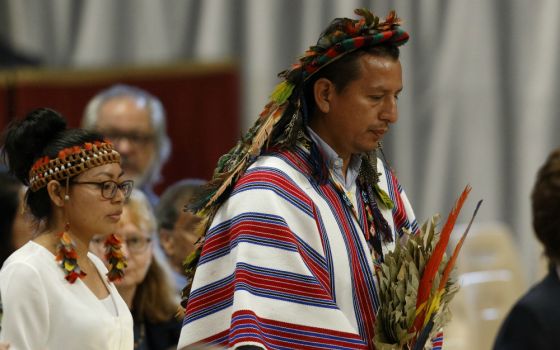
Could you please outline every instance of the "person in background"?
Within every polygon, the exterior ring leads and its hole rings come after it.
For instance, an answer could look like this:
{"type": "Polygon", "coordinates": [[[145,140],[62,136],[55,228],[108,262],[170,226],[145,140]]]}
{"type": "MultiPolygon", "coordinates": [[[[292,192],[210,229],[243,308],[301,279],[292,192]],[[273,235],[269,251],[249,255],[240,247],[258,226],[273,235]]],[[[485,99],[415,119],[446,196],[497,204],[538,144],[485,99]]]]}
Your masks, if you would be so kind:
{"type": "MultiPolygon", "coordinates": [[[[4,263],[0,272],[0,293],[3,311],[1,325],[0,342],[8,342],[16,350],[55,349],[75,349],[90,350],[103,349],[130,350],[133,346],[133,321],[129,310],[112,282],[122,274],[119,261],[108,271],[101,260],[87,250],[95,232],[109,235],[116,230],[125,199],[130,195],[134,183],[123,179],[119,153],[100,134],[82,129],[67,129],[65,119],[53,110],[42,108],[30,112],[25,118],[10,125],[5,138],[4,153],[7,157],[10,171],[21,183],[29,188],[25,197],[26,206],[35,219],[45,223],[42,231],[33,239],[14,252],[4,263]]],[[[122,256],[118,240],[114,238],[112,248],[116,257],[122,256]]]]}
{"type": "Polygon", "coordinates": [[[188,255],[194,250],[194,244],[198,237],[195,231],[201,221],[199,217],[190,212],[185,210],[185,207],[196,194],[201,191],[206,181],[198,179],[184,179],[168,187],[162,195],[159,203],[156,209],[155,213],[158,224],[158,230],[160,245],[172,269],[176,289],[180,295],[187,282],[187,278],[184,271],[183,262],[188,255]]]}
{"type": "Polygon", "coordinates": [[[34,230],[34,226],[28,213],[24,208],[24,194],[25,188],[16,178],[5,172],[0,172],[0,213],[3,213],[0,217],[0,233],[1,237],[0,250],[0,267],[8,256],[23,245],[32,238],[34,230]]]}
{"type": "MultiPolygon", "coordinates": [[[[134,190],[131,196],[125,204],[121,220],[116,231],[117,235],[123,242],[123,252],[127,259],[124,278],[116,283],[117,288],[131,311],[134,321],[134,349],[143,350],[160,350],[175,349],[178,341],[181,324],[174,316],[178,309],[177,298],[168,277],[168,273],[164,270],[154,254],[153,240],[156,229],[156,222],[151,208],[144,194],[138,190],[134,190]]],[[[107,236],[97,235],[91,241],[90,250],[101,258],[105,256],[105,244],[107,236]]]]}
{"type": "Polygon", "coordinates": [[[560,169],[560,149],[555,149],[538,172],[531,199],[532,203],[533,226],[537,239],[544,245],[544,251],[549,263],[548,275],[540,282],[533,287],[515,304],[503,323],[495,341],[494,350],[500,350],[533,349],[546,350],[560,349],[560,339],[559,334],[560,324],[560,169]]]}
{"type": "Polygon", "coordinates": [[[111,140],[122,157],[122,165],[126,178],[134,180],[136,188],[141,189],[147,196],[153,206],[157,204],[157,197],[152,188],[161,178],[162,168],[170,156],[171,144],[166,129],[166,118],[165,111],[161,102],[158,98],[148,92],[132,86],[124,85],[115,85],[94,96],[86,106],[82,122],[82,127],[100,132],[111,140]]]}

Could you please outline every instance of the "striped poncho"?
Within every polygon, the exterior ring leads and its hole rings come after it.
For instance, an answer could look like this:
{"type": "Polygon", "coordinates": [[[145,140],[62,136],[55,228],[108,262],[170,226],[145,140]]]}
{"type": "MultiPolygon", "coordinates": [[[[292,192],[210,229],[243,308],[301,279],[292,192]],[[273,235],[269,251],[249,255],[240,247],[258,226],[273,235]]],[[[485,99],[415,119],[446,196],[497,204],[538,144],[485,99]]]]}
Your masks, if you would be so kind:
{"type": "MultiPolygon", "coordinates": [[[[331,182],[320,184],[312,177],[309,155],[302,147],[294,150],[276,152],[258,158],[239,180],[227,201],[220,207],[209,229],[194,279],[179,343],[179,349],[195,344],[214,344],[220,347],[236,348],[245,345],[253,345],[269,349],[371,349],[376,313],[379,303],[371,254],[363,233],[366,226],[364,206],[360,196],[356,196],[358,220],[352,214],[331,182]]],[[[394,209],[381,211],[395,235],[400,235],[404,227],[416,232],[417,224],[406,196],[392,173],[378,159],[378,169],[382,173],[379,185],[388,193],[395,204],[394,209]]],[[[384,250],[393,249],[385,244],[384,250]]]]}

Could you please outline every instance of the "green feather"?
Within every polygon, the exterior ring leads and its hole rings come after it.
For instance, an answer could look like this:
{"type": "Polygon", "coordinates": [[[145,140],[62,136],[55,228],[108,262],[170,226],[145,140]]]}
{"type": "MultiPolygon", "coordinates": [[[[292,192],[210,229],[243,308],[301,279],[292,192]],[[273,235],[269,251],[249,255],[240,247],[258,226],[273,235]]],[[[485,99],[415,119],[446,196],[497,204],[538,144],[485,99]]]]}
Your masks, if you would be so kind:
{"type": "Polygon", "coordinates": [[[374,186],[374,189],[378,198],[383,206],[388,209],[392,209],[394,208],[394,204],[393,202],[389,196],[384,190],[380,188],[379,184],[376,183],[374,186]]]}
{"type": "Polygon", "coordinates": [[[270,97],[272,101],[273,101],[277,104],[280,105],[284,104],[291,95],[295,85],[287,81],[283,81],[276,86],[270,97]]]}
{"type": "Polygon", "coordinates": [[[187,256],[183,262],[183,266],[186,273],[191,273],[195,269],[201,254],[202,249],[199,247],[196,249],[187,256]]]}

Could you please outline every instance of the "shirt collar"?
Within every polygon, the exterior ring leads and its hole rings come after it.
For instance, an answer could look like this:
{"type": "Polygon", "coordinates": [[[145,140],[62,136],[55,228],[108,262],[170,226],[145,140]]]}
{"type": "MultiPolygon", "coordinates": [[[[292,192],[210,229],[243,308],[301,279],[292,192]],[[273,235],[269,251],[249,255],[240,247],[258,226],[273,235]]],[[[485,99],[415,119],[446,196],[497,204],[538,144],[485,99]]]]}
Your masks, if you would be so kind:
{"type": "Polygon", "coordinates": [[[335,177],[337,181],[341,182],[347,190],[353,186],[358,176],[362,160],[360,156],[352,154],[346,177],[343,174],[343,161],[332,147],[327,143],[315,132],[310,127],[306,127],[312,140],[318,147],[329,169],[335,177]]]}

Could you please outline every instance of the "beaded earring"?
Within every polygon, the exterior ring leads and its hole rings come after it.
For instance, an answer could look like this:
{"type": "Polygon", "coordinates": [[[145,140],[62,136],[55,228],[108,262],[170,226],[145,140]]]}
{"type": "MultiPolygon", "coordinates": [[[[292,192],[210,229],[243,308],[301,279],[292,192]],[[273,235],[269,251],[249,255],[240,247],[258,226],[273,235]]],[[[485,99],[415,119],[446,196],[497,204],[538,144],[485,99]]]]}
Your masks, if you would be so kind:
{"type": "MultiPolygon", "coordinates": [[[[74,242],[68,233],[71,224],[67,221],[62,232],[58,233],[59,241],[57,249],[56,261],[59,261],[61,267],[65,273],[65,279],[72,284],[79,278],[84,278],[87,274],[79,268],[77,260],[78,256],[76,251],[74,242]]],[[[66,190],[64,198],[65,203],[69,201],[69,177],[66,180],[66,190]]]]}
{"type": "Polygon", "coordinates": [[[124,270],[127,266],[126,260],[122,252],[121,246],[122,247],[120,239],[114,234],[110,234],[105,241],[104,245],[105,247],[105,258],[109,265],[109,270],[107,274],[108,279],[112,282],[116,281],[120,281],[124,276],[124,270]]]}
{"type": "Polygon", "coordinates": [[[75,249],[75,246],[68,232],[69,228],[69,223],[67,222],[64,230],[58,234],[59,242],[57,246],[57,250],[56,261],[59,261],[61,267],[65,273],[65,279],[72,284],[76,281],[77,278],[84,278],[87,274],[81,270],[77,262],[78,255],[75,249]]]}

